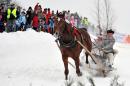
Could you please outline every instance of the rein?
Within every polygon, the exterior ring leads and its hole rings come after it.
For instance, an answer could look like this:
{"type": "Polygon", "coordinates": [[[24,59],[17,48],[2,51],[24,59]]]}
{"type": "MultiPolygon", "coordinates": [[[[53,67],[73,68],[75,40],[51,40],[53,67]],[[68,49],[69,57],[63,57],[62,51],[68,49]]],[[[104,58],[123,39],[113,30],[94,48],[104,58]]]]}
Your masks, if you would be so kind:
{"type": "Polygon", "coordinates": [[[63,38],[62,39],[62,34],[59,34],[58,39],[57,37],[57,41],[59,41],[60,47],[69,48],[74,48],[76,46],[76,42],[75,37],[70,40],[69,42],[65,42],[63,38]]]}
{"type": "MultiPolygon", "coordinates": [[[[74,32],[73,28],[67,26],[67,23],[64,24],[66,25],[62,28],[60,29],[64,29],[60,32],[62,33],[59,33],[58,38],[60,45],[60,47],[69,48],[74,48],[76,46],[75,35],[73,35],[73,30],[74,32]],[[67,36],[68,34],[68,42],[67,40],[65,41],[64,42],[64,37],[62,36],[66,35],[67,36]],[[66,33],[66,34],[65,35],[65,33],[66,33]],[[69,36],[70,36],[70,37],[69,38],[69,36]],[[69,39],[70,39],[70,40],[69,41],[69,39]]],[[[60,23],[59,26],[61,25],[60,23]]]]}

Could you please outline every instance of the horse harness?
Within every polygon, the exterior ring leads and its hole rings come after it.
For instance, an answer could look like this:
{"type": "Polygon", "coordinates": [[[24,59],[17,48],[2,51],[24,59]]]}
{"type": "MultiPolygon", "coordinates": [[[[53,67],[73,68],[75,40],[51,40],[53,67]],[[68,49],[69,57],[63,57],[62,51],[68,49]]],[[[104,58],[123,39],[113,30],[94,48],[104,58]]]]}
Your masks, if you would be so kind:
{"type": "MultiPolygon", "coordinates": [[[[70,41],[66,43],[66,41],[65,43],[63,39],[62,38],[62,34],[59,34],[57,39],[56,40],[57,43],[59,40],[59,47],[64,48],[75,48],[77,44],[77,38],[75,38],[79,35],[81,35],[79,31],[78,31],[76,27],[70,27],[72,28],[67,28],[68,32],[70,32],[73,37],[70,41]]],[[[82,36],[81,39],[82,41],[82,36]]],[[[65,28],[66,28],[66,27],[65,26],[65,28]]],[[[63,32],[64,32],[64,31],[63,30],[63,32]]]]}

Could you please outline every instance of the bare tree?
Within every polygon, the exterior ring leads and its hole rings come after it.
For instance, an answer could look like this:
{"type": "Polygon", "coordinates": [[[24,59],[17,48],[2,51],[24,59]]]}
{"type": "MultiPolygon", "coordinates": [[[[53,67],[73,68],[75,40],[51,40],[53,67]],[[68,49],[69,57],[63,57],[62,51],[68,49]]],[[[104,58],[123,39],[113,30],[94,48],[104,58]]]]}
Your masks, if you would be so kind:
{"type": "Polygon", "coordinates": [[[110,0],[104,0],[105,10],[106,23],[105,28],[106,26],[106,30],[114,28],[113,27],[114,19],[113,21],[114,17],[114,15],[113,14],[110,0]]]}
{"type": "Polygon", "coordinates": [[[101,35],[102,31],[101,22],[101,10],[100,1],[102,0],[97,0],[95,6],[96,4],[96,12],[95,10],[96,18],[97,26],[99,30],[99,33],[97,33],[101,35]]]}
{"type": "Polygon", "coordinates": [[[96,13],[97,17],[97,20],[99,31],[100,36],[102,32],[101,23],[101,17],[100,13],[101,15],[100,4],[100,0],[97,0],[97,5],[96,10],[97,8],[97,15],[96,13]]]}
{"type": "Polygon", "coordinates": [[[114,17],[112,8],[110,0],[96,0],[96,19],[99,31],[100,36],[101,35],[103,30],[104,28],[104,30],[113,29],[114,22],[115,18],[114,17]]]}

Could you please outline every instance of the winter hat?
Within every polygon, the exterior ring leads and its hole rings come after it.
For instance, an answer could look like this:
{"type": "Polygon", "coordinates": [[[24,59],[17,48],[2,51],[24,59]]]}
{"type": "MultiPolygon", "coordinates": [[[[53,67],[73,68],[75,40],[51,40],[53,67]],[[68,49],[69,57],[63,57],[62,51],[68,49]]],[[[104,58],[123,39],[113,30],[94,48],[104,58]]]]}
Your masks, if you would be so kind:
{"type": "Polygon", "coordinates": [[[31,5],[29,8],[30,9],[32,9],[31,5]]]}
{"type": "Polygon", "coordinates": [[[11,7],[15,7],[15,4],[13,3],[10,4],[11,7]]]}
{"type": "Polygon", "coordinates": [[[50,11],[50,8],[46,9],[49,11],[50,11]]]}
{"type": "Polygon", "coordinates": [[[25,11],[22,11],[21,14],[25,15],[26,14],[25,11]]]}
{"type": "Polygon", "coordinates": [[[114,35],[114,31],[111,29],[106,31],[108,32],[106,33],[113,33],[114,35]]]}
{"type": "Polygon", "coordinates": [[[57,15],[57,17],[62,18],[66,17],[64,16],[66,15],[62,12],[59,12],[57,15]]]}

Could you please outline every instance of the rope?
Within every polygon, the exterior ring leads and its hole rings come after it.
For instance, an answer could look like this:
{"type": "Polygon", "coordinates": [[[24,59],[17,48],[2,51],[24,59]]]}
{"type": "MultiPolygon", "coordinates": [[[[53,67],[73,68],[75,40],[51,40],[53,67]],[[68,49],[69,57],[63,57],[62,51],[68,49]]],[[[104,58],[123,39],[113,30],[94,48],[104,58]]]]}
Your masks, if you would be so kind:
{"type": "Polygon", "coordinates": [[[77,40],[77,41],[86,51],[90,56],[95,63],[96,64],[100,67],[101,70],[106,70],[105,66],[103,64],[102,65],[100,60],[99,60],[93,55],[92,54],[81,42],[77,40]]]}
{"type": "Polygon", "coordinates": [[[90,56],[96,65],[96,62],[93,57],[93,56],[89,50],[79,41],[77,39],[77,41],[86,51],[90,56]]]}

